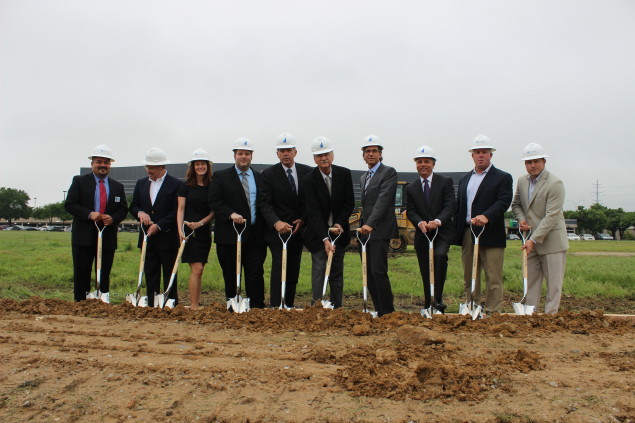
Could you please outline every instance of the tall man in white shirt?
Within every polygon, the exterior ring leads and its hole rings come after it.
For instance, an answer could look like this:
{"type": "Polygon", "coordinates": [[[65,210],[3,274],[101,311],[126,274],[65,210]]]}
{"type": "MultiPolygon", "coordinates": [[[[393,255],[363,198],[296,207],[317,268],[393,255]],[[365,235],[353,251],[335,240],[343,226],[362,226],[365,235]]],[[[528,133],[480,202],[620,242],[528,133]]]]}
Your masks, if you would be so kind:
{"type": "Polygon", "coordinates": [[[474,237],[470,229],[470,224],[474,225],[474,230],[477,234],[485,227],[480,238],[478,265],[474,301],[479,304],[481,295],[480,274],[482,268],[485,274],[486,284],[485,313],[500,312],[503,304],[503,272],[504,250],[506,246],[506,237],[504,221],[504,214],[510,205],[513,193],[512,179],[511,175],[496,168],[491,162],[495,149],[490,139],[484,135],[479,135],[473,141],[470,151],[475,168],[463,176],[459,183],[457,195],[457,211],[455,215],[456,235],[455,244],[462,246],[462,258],[464,274],[464,284],[466,296],[470,300],[471,284],[474,237]]]}

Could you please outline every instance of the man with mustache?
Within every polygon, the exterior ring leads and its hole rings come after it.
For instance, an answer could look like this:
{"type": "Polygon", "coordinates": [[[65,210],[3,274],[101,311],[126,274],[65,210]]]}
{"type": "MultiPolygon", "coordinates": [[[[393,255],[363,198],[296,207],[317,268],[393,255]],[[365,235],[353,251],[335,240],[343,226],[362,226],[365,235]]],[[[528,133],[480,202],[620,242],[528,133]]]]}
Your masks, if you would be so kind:
{"type": "Polygon", "coordinates": [[[109,278],[115,251],[117,247],[117,226],[126,216],[128,208],[123,185],[108,176],[113,158],[109,147],[103,144],[96,147],[90,157],[92,172],[88,174],[75,176],[69,189],[65,202],[65,209],[74,216],[72,227],[72,250],[74,273],[74,301],[84,301],[91,288],[90,280],[93,262],[96,258],[97,249],[98,229],[103,229],[101,280],[100,289],[102,302],[110,303],[109,278]]]}

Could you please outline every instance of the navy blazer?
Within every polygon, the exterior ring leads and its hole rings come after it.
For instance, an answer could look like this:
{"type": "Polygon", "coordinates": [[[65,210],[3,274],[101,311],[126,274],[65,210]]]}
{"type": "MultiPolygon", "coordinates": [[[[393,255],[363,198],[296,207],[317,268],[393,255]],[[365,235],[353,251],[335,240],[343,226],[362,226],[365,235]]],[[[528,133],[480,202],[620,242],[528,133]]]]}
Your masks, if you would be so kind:
{"type": "MultiPolygon", "coordinates": [[[[154,235],[148,238],[148,242],[154,242],[157,249],[164,251],[178,248],[180,243],[177,229],[176,216],[178,204],[177,196],[182,183],[180,180],[166,173],[165,178],[157,195],[154,204],[151,203],[150,194],[150,181],[148,177],[139,179],[136,183],[130,208],[130,212],[133,217],[138,220],[138,213],[142,211],[148,214],[153,222],[160,227],[160,231],[154,235]]],[[[140,231],[139,236],[138,247],[142,247],[143,235],[140,231]]]]}
{"type": "Polygon", "coordinates": [[[346,248],[350,242],[350,230],[349,219],[354,207],[354,196],[351,172],[347,168],[331,165],[332,172],[331,195],[329,195],[328,190],[321,172],[317,166],[303,179],[304,189],[304,199],[307,212],[307,223],[304,238],[306,247],[313,253],[324,249],[323,239],[328,236],[328,218],[332,212],[333,218],[333,223],[342,225],[344,232],[336,242],[336,248],[346,248]]]}
{"type": "MultiPolygon", "coordinates": [[[[258,207],[262,194],[262,175],[251,168],[255,179],[257,193],[256,200],[256,208],[257,212],[255,225],[251,225],[251,209],[246,197],[240,178],[234,165],[228,168],[214,172],[209,192],[209,205],[215,215],[214,239],[216,244],[228,245],[237,244],[237,235],[230,217],[233,212],[241,215],[247,221],[245,230],[242,235],[242,242],[251,241],[264,242],[263,234],[264,220],[262,216],[258,211],[258,207]]],[[[235,225],[240,230],[242,229],[242,225],[235,225]]]]}
{"type": "MultiPolygon", "coordinates": [[[[417,226],[420,221],[433,221],[438,218],[441,222],[441,225],[438,229],[438,234],[435,242],[442,240],[447,242],[448,245],[454,242],[455,234],[454,216],[456,207],[455,200],[454,188],[452,179],[438,174],[434,172],[430,192],[430,200],[429,205],[424,198],[422,185],[418,177],[416,181],[409,184],[406,189],[406,203],[407,217],[416,228],[415,237],[415,248],[423,247],[427,249],[429,244],[427,239],[421,230],[417,226]]],[[[434,235],[434,233],[428,235],[434,235]]]]}
{"type": "MultiPolygon", "coordinates": [[[[68,191],[64,206],[69,213],[74,216],[72,227],[72,245],[91,246],[95,245],[97,230],[93,221],[89,219],[90,213],[94,211],[94,204],[96,184],[93,172],[85,175],[75,175],[68,191]]],[[[102,245],[105,250],[117,250],[117,240],[118,224],[123,221],[128,211],[128,207],[123,185],[117,181],[108,177],[109,191],[105,213],[111,216],[113,220],[113,224],[106,227],[102,234],[102,245]]]]}
{"type": "Polygon", "coordinates": [[[259,207],[266,224],[265,236],[269,242],[278,242],[278,232],[273,228],[276,221],[282,221],[291,224],[295,219],[300,219],[306,222],[306,212],[303,197],[303,178],[311,172],[311,167],[303,164],[295,163],[297,175],[297,181],[298,189],[297,194],[293,193],[286,170],[282,164],[278,163],[263,170],[262,175],[263,184],[262,185],[259,207]]]}
{"type": "MultiPolygon", "coordinates": [[[[504,220],[504,214],[510,206],[513,196],[513,180],[510,174],[496,168],[492,165],[479,187],[472,204],[471,214],[472,218],[478,215],[485,215],[489,221],[480,238],[480,245],[486,247],[493,247],[504,248],[506,244],[506,238],[504,220]]],[[[466,225],[467,203],[467,188],[472,172],[472,170],[463,176],[459,183],[457,195],[457,212],[455,216],[456,232],[455,244],[460,246],[466,225]]],[[[478,226],[474,232],[481,230],[478,226]]]]}

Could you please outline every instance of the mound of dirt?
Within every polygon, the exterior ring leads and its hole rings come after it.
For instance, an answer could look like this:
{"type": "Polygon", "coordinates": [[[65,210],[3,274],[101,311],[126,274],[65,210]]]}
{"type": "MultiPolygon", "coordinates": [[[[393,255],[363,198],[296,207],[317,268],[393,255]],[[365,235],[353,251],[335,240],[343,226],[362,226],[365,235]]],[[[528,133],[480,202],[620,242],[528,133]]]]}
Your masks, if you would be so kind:
{"type": "Polygon", "coordinates": [[[365,313],[349,310],[325,310],[318,306],[293,311],[255,310],[241,314],[228,313],[222,303],[194,311],[181,306],[166,310],[107,305],[96,300],[76,303],[34,297],[27,301],[0,300],[0,387],[0,420],[13,422],[42,421],[120,422],[125,421],[221,422],[252,421],[397,421],[536,422],[635,421],[635,321],[610,318],[601,312],[565,313],[553,316],[494,315],[478,321],[455,315],[438,315],[426,320],[417,313],[398,312],[376,319],[365,313]]]}

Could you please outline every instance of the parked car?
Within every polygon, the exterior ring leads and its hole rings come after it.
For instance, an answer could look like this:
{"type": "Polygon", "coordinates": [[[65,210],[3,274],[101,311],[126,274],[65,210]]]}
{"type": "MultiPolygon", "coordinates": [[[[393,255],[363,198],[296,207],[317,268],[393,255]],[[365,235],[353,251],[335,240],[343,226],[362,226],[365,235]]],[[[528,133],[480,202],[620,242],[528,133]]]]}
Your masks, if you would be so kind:
{"type": "Polygon", "coordinates": [[[602,233],[598,233],[595,237],[596,240],[614,240],[614,237],[609,234],[602,233]]]}
{"type": "Polygon", "coordinates": [[[580,240],[580,236],[574,233],[567,233],[568,240],[572,241],[575,240],[580,240]]]}
{"type": "Polygon", "coordinates": [[[595,240],[595,238],[590,234],[582,234],[581,237],[581,239],[586,241],[591,240],[595,240]]]}
{"type": "Polygon", "coordinates": [[[509,238],[507,239],[512,240],[520,240],[520,237],[516,234],[509,234],[509,238]]]}

